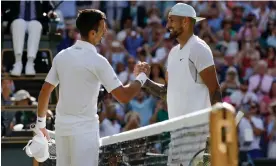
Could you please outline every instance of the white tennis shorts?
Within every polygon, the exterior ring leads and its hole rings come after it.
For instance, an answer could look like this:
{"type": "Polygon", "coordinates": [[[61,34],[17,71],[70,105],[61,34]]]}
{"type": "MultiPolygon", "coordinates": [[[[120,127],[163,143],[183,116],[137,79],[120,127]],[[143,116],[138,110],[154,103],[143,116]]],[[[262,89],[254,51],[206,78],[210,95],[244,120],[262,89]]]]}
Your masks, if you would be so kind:
{"type": "Polygon", "coordinates": [[[57,159],[56,162],[57,162],[56,166],[98,166],[99,150],[99,133],[98,131],[94,131],[92,132],[78,135],[66,136],[55,136],[56,146],[57,159]]]}

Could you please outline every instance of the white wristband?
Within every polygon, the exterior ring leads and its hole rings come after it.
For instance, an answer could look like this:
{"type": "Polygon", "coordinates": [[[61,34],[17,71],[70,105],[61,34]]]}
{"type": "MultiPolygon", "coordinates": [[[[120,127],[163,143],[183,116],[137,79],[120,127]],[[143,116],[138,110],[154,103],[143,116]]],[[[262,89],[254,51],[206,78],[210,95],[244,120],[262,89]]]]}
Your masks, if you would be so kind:
{"type": "Polygon", "coordinates": [[[36,124],[38,128],[45,128],[46,126],[46,116],[44,117],[40,118],[42,117],[37,117],[37,123],[36,124]]]}
{"type": "Polygon", "coordinates": [[[148,79],[147,75],[143,72],[141,72],[136,78],[136,80],[140,82],[142,86],[143,86],[147,79],[148,79]]]}

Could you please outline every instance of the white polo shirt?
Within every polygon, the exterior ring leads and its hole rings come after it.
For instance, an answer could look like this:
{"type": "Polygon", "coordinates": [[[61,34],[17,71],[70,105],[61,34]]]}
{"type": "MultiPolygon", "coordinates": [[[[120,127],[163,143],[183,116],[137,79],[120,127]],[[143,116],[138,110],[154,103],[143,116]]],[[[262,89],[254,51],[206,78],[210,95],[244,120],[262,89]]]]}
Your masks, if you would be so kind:
{"type": "Polygon", "coordinates": [[[110,92],[114,89],[122,85],[120,81],[117,77],[112,67],[109,63],[106,58],[99,54],[97,52],[96,48],[90,43],[78,40],[74,45],[64,50],[57,54],[53,61],[52,67],[47,76],[45,81],[55,86],[59,85],[59,98],[56,110],[56,119],[55,124],[56,134],[62,136],[86,133],[95,130],[99,130],[99,125],[97,111],[97,102],[100,86],[102,83],[108,92],[110,92]]]}
{"type": "Polygon", "coordinates": [[[196,111],[207,108],[211,106],[210,100],[209,93],[207,86],[203,83],[199,73],[206,68],[214,64],[213,57],[210,47],[202,40],[198,36],[193,35],[181,50],[179,44],[172,49],[169,54],[168,59],[168,65],[167,69],[168,73],[168,79],[167,100],[168,106],[169,118],[173,118],[196,111]]]}

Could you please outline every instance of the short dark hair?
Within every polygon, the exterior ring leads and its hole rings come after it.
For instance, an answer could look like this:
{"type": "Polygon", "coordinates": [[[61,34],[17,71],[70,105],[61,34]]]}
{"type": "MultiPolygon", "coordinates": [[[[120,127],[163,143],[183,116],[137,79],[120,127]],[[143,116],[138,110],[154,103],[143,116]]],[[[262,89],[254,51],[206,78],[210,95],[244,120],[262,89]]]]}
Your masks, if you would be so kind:
{"type": "Polygon", "coordinates": [[[87,9],[80,11],[76,20],[76,26],[82,37],[88,37],[88,35],[91,30],[95,30],[97,33],[100,23],[100,22],[102,19],[106,19],[106,17],[104,13],[99,10],[95,9],[87,9]]]}

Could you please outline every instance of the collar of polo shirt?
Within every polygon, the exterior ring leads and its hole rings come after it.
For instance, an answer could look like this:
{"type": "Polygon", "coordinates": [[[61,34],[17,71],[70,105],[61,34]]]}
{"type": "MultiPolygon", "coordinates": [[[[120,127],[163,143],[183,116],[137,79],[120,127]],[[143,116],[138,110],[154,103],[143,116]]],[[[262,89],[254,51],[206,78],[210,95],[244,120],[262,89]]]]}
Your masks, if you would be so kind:
{"type": "Polygon", "coordinates": [[[77,40],[75,44],[77,46],[84,47],[88,49],[90,49],[96,52],[97,52],[97,51],[96,47],[92,44],[88,42],[79,40],[77,40]]]}

